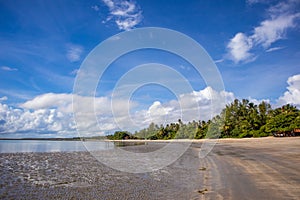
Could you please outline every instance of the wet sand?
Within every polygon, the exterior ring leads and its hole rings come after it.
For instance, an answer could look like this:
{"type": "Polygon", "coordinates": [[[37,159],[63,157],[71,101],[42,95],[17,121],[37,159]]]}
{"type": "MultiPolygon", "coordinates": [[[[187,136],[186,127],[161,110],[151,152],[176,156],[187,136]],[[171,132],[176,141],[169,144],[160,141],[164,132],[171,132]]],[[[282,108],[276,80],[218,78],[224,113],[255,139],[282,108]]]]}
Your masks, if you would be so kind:
{"type": "MultiPolygon", "coordinates": [[[[117,171],[104,165],[99,162],[87,152],[32,153],[0,153],[0,169],[1,173],[0,188],[0,199],[132,199],[254,199],[300,199],[300,137],[290,138],[271,138],[231,139],[219,140],[211,152],[203,160],[198,157],[202,142],[197,140],[190,147],[176,162],[160,170],[148,173],[135,174],[117,171]]],[[[164,143],[157,143],[149,142],[148,145],[142,145],[122,147],[130,151],[147,152],[161,147],[164,143]]]]}
{"type": "Polygon", "coordinates": [[[208,190],[202,199],[289,199],[299,199],[300,195],[300,138],[276,138],[270,137],[268,138],[246,139],[240,140],[236,139],[220,140],[211,153],[204,159],[202,164],[208,168],[206,177],[207,178],[204,184],[208,190]]]}

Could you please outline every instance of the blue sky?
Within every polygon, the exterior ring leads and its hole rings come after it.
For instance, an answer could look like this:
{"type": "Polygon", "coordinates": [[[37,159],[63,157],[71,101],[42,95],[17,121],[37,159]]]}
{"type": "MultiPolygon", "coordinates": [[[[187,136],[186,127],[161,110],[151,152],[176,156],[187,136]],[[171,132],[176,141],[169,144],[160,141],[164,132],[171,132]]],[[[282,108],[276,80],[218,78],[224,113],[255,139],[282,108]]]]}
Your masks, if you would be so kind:
{"type": "MultiPolygon", "coordinates": [[[[204,47],[217,66],[223,79],[225,91],[218,94],[229,102],[235,98],[248,98],[255,102],[267,100],[275,107],[289,102],[300,107],[300,2],[295,0],[284,1],[270,0],[242,0],[224,1],[214,0],[182,1],[178,0],[170,1],[147,0],[125,1],[114,0],[80,1],[23,1],[19,0],[9,1],[0,0],[0,134],[4,137],[21,137],[28,136],[55,137],[76,135],[76,124],[72,116],[72,97],[74,81],[84,59],[99,43],[116,34],[144,27],[161,27],[178,31],[192,38],[204,47]]],[[[104,107],[110,104],[110,96],[115,85],[122,75],[136,65],[152,62],[160,63],[170,66],[186,77],[190,82],[194,90],[192,94],[182,94],[182,99],[192,107],[191,98],[200,105],[200,116],[190,115],[195,118],[209,119],[210,113],[205,107],[213,91],[188,62],[168,52],[149,49],[130,53],[117,59],[104,74],[97,89],[95,104],[104,107]]],[[[166,88],[156,85],[147,85],[135,92],[131,98],[132,110],[131,121],[136,121],[135,128],[117,124],[109,109],[97,108],[98,125],[89,124],[88,133],[104,134],[122,128],[126,128],[132,131],[139,127],[143,128],[152,121],[159,123],[171,122],[180,117],[178,103],[174,94],[166,88]]],[[[129,103],[120,101],[118,105],[122,108],[129,103]]],[[[125,120],[118,123],[129,124],[125,120]]]]}

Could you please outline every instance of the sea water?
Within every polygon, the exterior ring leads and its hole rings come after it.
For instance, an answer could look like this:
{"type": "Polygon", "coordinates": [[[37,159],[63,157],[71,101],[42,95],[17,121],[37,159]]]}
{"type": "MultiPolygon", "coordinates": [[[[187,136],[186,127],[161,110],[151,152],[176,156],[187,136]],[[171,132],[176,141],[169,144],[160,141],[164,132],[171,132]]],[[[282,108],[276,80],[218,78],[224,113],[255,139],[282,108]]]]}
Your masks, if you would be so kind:
{"type": "Polygon", "coordinates": [[[0,140],[0,153],[6,153],[29,152],[59,152],[64,151],[62,152],[75,151],[87,151],[86,147],[88,144],[89,150],[104,150],[114,148],[114,144],[110,142],[102,141],[91,141],[87,142],[77,141],[60,141],[40,140],[0,140]]]}

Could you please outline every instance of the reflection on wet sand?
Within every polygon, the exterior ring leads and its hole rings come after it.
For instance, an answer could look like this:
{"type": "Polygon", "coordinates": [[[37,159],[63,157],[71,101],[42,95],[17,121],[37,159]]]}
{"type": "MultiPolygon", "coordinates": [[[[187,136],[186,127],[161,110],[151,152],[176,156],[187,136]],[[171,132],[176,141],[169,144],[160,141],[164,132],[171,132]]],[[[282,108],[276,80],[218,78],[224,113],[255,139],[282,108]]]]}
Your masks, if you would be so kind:
{"type": "MultiPolygon", "coordinates": [[[[100,163],[87,152],[60,152],[38,153],[0,153],[0,160],[1,179],[0,186],[0,199],[45,199],[49,198],[62,199],[162,199],[297,199],[300,195],[300,172],[298,168],[300,161],[300,138],[269,138],[220,140],[211,152],[203,159],[198,158],[202,142],[198,141],[193,143],[183,155],[174,163],[162,169],[151,172],[135,174],[117,171],[100,163]]],[[[163,143],[150,142],[146,144],[124,146],[120,148],[134,152],[144,152],[151,151],[163,147],[163,143]]]]}

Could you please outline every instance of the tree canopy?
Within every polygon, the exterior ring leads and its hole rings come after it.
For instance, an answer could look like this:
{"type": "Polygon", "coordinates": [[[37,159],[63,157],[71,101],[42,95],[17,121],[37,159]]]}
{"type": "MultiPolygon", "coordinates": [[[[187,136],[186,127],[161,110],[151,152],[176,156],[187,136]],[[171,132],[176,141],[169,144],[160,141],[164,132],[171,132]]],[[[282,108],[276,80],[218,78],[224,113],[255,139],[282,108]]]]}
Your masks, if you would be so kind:
{"type": "Polygon", "coordinates": [[[117,132],[110,138],[122,139],[131,138],[150,139],[154,140],[159,139],[191,139],[214,138],[232,138],[255,137],[268,136],[275,132],[286,131],[291,131],[296,128],[300,128],[300,111],[294,106],[287,104],[279,108],[272,109],[270,104],[264,101],[263,101],[257,105],[246,99],[241,100],[235,99],[232,103],[228,104],[221,112],[220,114],[207,121],[202,120],[183,123],[180,119],[175,123],[163,125],[159,125],[151,123],[148,127],[134,133],[133,135],[128,132],[117,132]]]}

